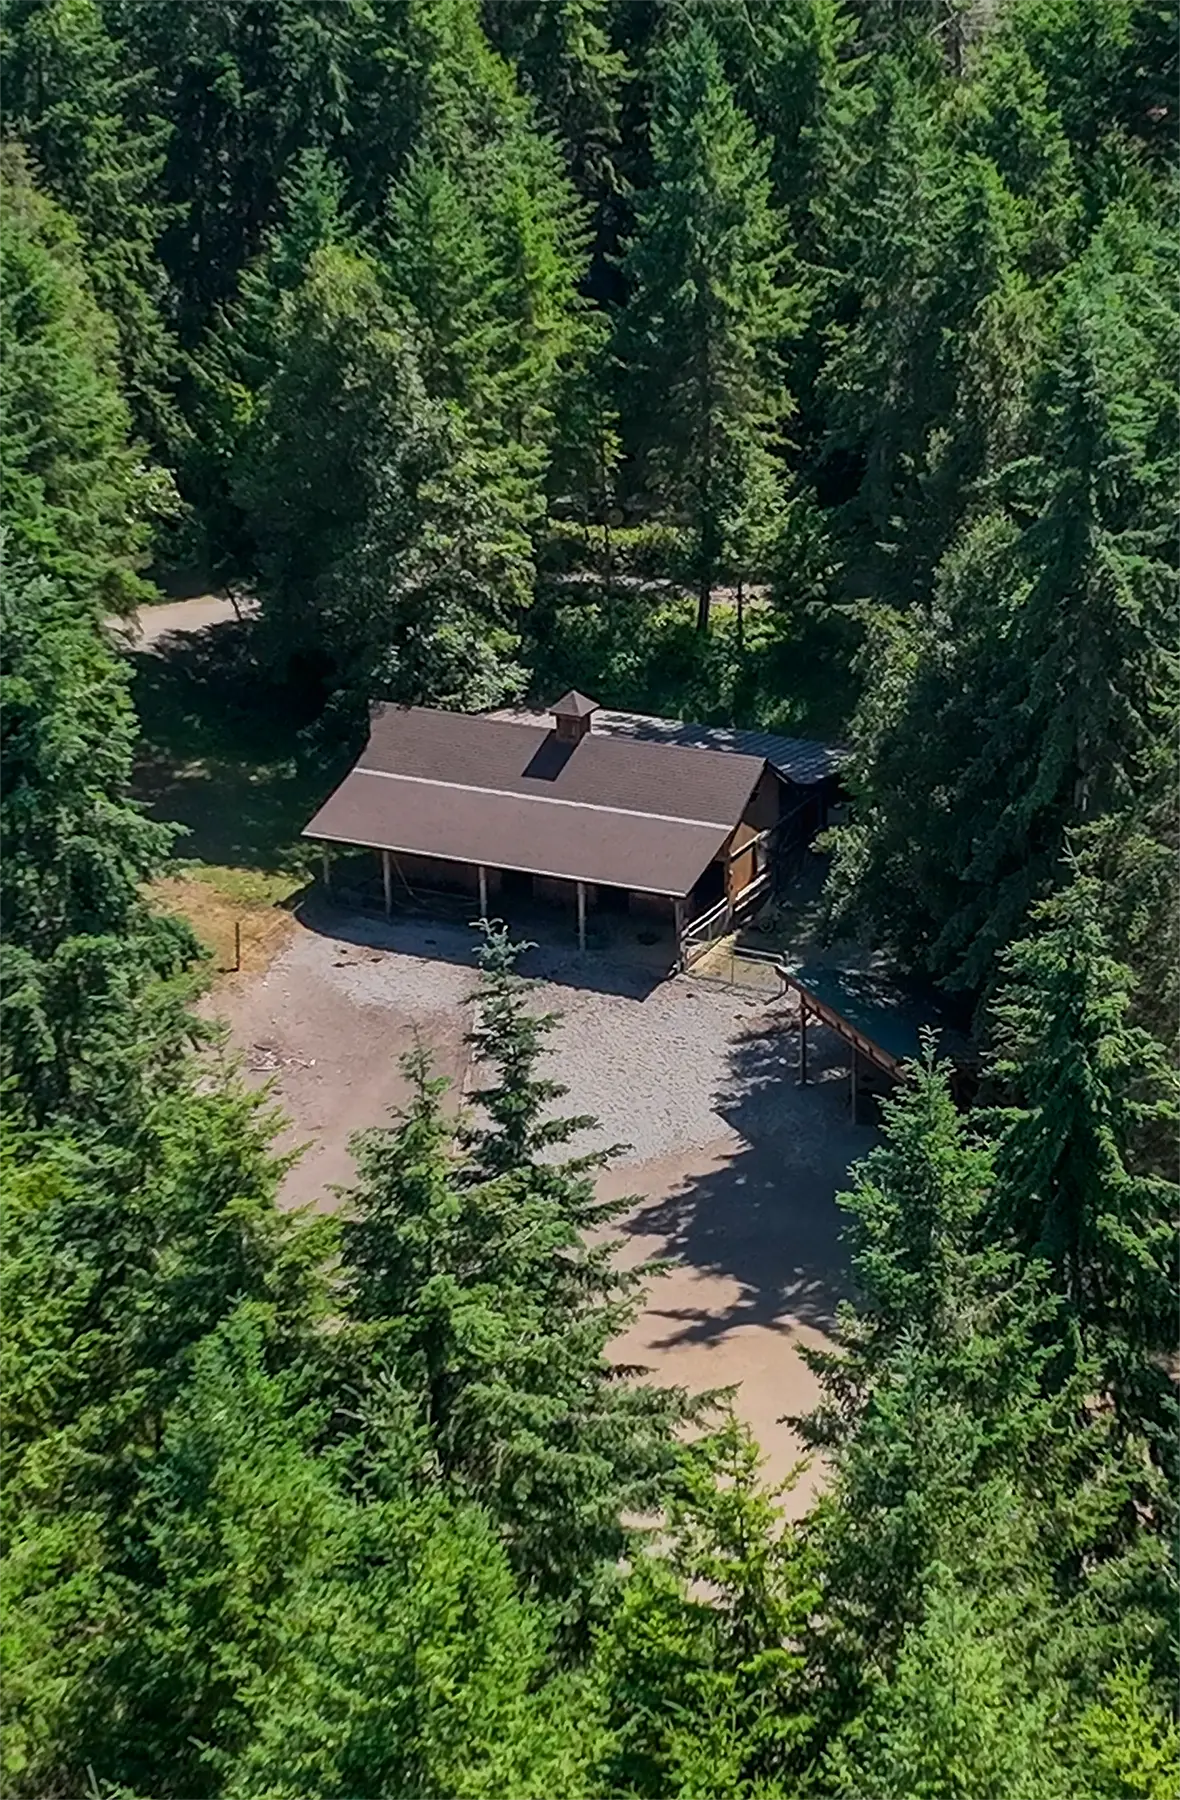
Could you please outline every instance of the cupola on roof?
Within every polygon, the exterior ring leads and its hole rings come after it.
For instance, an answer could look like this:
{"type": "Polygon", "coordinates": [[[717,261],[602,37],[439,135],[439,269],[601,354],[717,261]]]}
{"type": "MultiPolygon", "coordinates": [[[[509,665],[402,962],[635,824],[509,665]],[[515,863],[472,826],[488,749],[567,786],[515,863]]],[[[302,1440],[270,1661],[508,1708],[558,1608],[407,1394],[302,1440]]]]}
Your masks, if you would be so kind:
{"type": "Polygon", "coordinates": [[[600,709],[599,703],[575,690],[570,690],[547,709],[551,714],[560,718],[584,719],[600,709]]]}

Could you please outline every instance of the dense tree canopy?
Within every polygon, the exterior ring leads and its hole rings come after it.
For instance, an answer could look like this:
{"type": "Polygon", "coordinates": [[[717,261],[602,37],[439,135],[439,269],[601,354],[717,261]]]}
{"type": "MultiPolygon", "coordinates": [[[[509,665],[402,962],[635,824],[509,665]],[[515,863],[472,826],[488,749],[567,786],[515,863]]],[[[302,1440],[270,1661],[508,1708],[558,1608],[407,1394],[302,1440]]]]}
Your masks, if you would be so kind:
{"type": "Polygon", "coordinates": [[[1178,1800],[1175,1625],[1177,848],[1176,16],[1158,0],[4,0],[0,218],[3,793],[0,797],[3,1683],[0,1783],[13,1800],[401,1800],[1178,1800]],[[138,723],[117,622],[156,593],[147,575],[189,563],[258,599],[245,665],[331,744],[354,738],[377,697],[476,711],[574,683],[606,704],[846,740],[850,809],[829,837],[828,919],[957,999],[982,1048],[975,1109],[960,1107],[932,1045],[906,1072],[844,1200],[858,1295],[811,1361],[820,1397],[798,1431],[820,1459],[816,1497],[785,1507],[724,1395],[687,1396],[611,1355],[659,1270],[621,1266],[596,1176],[545,1062],[558,1019],[539,1014],[503,931],[487,933],[462,1104],[416,1055],[406,1109],[356,1141],[354,1182],[313,1218],[280,1209],[282,1119],[243,1083],[204,1007],[199,944],[152,896],[175,836],[133,800],[138,723]]]}

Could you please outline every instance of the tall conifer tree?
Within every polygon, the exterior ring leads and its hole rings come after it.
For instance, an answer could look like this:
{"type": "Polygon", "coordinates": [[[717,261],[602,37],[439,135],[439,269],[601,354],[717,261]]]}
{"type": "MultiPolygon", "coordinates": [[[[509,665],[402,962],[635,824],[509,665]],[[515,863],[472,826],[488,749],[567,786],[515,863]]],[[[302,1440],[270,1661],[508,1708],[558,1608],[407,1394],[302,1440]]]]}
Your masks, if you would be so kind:
{"type": "Polygon", "coordinates": [[[1005,983],[993,1008],[1000,1045],[995,1077],[1015,1103],[1002,1114],[996,1164],[995,1217],[1027,1251],[1047,1261],[1083,1341],[1098,1363],[1128,1429],[1150,1431],[1162,1451],[1175,1426],[1175,1393],[1165,1365],[1174,1347],[1180,1187],[1151,1168],[1153,1147],[1172,1160],[1177,1094],[1161,1048],[1142,1029],[1129,1025],[1130,975],[1109,956],[1100,921],[1100,904],[1095,879],[1075,872],[1067,887],[1035,911],[1033,932],[1004,954],[1005,983]]]}
{"type": "Polygon", "coordinates": [[[777,356],[792,316],[782,226],[771,204],[767,149],[735,102],[715,44],[704,25],[697,20],[660,49],[653,71],[652,166],[650,185],[637,197],[635,230],[624,264],[631,292],[621,332],[636,396],[634,407],[651,488],[683,513],[694,537],[699,630],[708,630],[712,590],[723,558],[727,530],[740,507],[741,470],[773,458],[776,433],[789,409],[777,356]]]}
{"type": "Polygon", "coordinates": [[[883,1143],[856,1169],[856,1184],[844,1201],[852,1215],[853,1264],[861,1297],[842,1312],[837,1350],[806,1353],[823,1384],[820,1405],[802,1424],[806,1438],[831,1457],[833,1488],[817,1509],[813,1529],[823,1571],[812,1648],[823,1677],[823,1712],[830,1721],[855,1719],[872,1687],[873,1670],[894,1669],[908,1632],[924,1633],[937,1570],[990,1617],[1019,1659],[1032,1655],[1057,1582],[1078,1590],[1077,1533],[1085,1532],[1099,1557],[1120,1543],[1123,1493],[1106,1423],[1087,1414],[1094,1364],[1076,1365],[1063,1385],[1051,1378],[1057,1351],[1045,1334],[1060,1310],[1042,1271],[984,1229],[993,1188],[992,1153],[957,1113],[947,1088],[947,1070],[929,1062],[918,1065],[886,1109],[883,1143]],[[1047,1491],[1057,1498],[1051,1515],[1043,1507],[1047,1491]]]}
{"type": "Polygon", "coordinates": [[[31,572],[61,580],[91,617],[132,609],[149,592],[136,576],[146,559],[153,509],[167,499],[132,442],[130,413],[119,384],[116,330],[94,298],[84,245],[70,216],[38,188],[27,158],[18,145],[6,144],[0,150],[0,184],[5,271],[3,290],[3,458],[0,466],[9,558],[26,562],[31,572]]]}
{"type": "Polygon", "coordinates": [[[372,699],[381,695],[471,707],[491,705],[511,694],[518,676],[510,660],[532,572],[523,498],[505,488],[502,463],[482,446],[459,414],[426,395],[415,346],[370,260],[331,246],[313,256],[306,280],[284,305],[282,361],[264,396],[250,464],[238,486],[260,561],[264,628],[278,660],[300,652],[327,674],[349,730],[359,726],[372,699]]]}
{"type": "Polygon", "coordinates": [[[837,879],[853,888],[855,915],[930,975],[977,995],[995,980],[997,953],[1024,928],[1030,905],[1060,881],[1067,832],[1134,813],[1140,794],[1157,810],[1177,683],[1169,631],[1177,589],[1168,497],[1175,462],[1174,411],[1166,398],[1162,352],[1173,310],[1156,281],[1168,260],[1154,226],[1120,205],[1113,209],[1063,288],[1044,366],[1032,387],[1012,458],[987,483],[997,501],[970,521],[939,566],[935,607],[873,646],[874,681],[865,698],[857,820],[844,838],[837,879]],[[917,766],[932,778],[915,784],[917,766]]]}
{"type": "Polygon", "coordinates": [[[630,1538],[625,1519],[654,1505],[676,1464],[671,1429],[689,1410],[680,1392],[644,1384],[606,1362],[605,1349],[639,1307],[645,1270],[620,1271],[602,1231],[623,1208],[595,1200],[592,1177],[610,1154],[555,1155],[589,1119],[551,1117],[565,1090],[536,1071],[553,1018],[529,1011],[526,985],[511,969],[515,951],[500,932],[489,936],[474,1042],[479,1060],[496,1078],[474,1097],[482,1115],[457,1125],[440,1110],[442,1085],[419,1058],[410,1065],[417,1096],[396,1128],[361,1138],[351,1221],[344,1227],[344,1258],[358,1367],[367,1364],[428,1427],[430,1446],[443,1472],[481,1500],[498,1524],[523,1580],[555,1602],[570,1622],[582,1621],[630,1538]]]}
{"type": "Polygon", "coordinates": [[[170,128],[157,110],[153,72],[141,66],[129,47],[111,34],[98,0],[15,0],[5,7],[0,35],[5,69],[5,111],[8,125],[29,147],[49,189],[74,218],[87,251],[87,275],[98,303],[116,328],[123,389],[137,430],[163,452],[175,456],[179,421],[175,413],[176,346],[168,323],[167,279],[158,254],[160,238],[170,219],[162,178],[170,128]]]}

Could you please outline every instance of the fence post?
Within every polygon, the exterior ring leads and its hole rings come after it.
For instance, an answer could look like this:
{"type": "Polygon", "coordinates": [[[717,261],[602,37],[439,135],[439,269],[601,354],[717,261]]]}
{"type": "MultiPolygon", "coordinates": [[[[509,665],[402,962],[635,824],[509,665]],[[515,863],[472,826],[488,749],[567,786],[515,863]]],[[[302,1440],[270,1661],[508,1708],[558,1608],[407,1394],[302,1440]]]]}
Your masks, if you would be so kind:
{"type": "Polygon", "coordinates": [[[241,923],[239,919],[235,919],[234,926],[234,971],[239,972],[241,968],[241,923]]]}

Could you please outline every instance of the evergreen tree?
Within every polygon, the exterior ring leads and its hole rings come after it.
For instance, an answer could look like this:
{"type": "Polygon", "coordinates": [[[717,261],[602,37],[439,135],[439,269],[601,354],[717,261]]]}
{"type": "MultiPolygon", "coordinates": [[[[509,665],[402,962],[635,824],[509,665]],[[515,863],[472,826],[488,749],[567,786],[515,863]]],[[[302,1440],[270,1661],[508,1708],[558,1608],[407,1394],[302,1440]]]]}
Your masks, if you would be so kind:
{"type": "Polygon", "coordinates": [[[1174,458],[1172,413],[1165,407],[1161,357],[1168,308],[1149,287],[1162,251],[1154,230],[1120,207],[1110,215],[1066,285],[1046,367],[1035,385],[1020,438],[1028,446],[991,480],[1005,500],[970,523],[940,566],[934,612],[871,647],[875,679],[862,716],[857,821],[840,849],[837,891],[852,890],[851,913],[927,973],[974,994],[994,981],[996,954],[1022,930],[1031,904],[1059,881],[1067,831],[1129,812],[1161,786],[1175,679],[1167,627],[1174,605],[1175,578],[1164,496],[1174,458]],[[932,779],[914,782],[918,766],[932,779]]]}
{"type": "Polygon", "coordinates": [[[468,435],[460,418],[424,393],[414,347],[383,295],[373,265],[344,250],[326,249],[313,256],[306,281],[284,307],[283,359],[264,400],[251,469],[239,489],[260,558],[264,626],[279,658],[301,653],[329,675],[351,727],[364,718],[369,700],[380,695],[472,707],[492,705],[514,690],[514,628],[529,597],[529,549],[519,496],[502,482],[503,466],[468,435]]]}
{"type": "Polygon", "coordinates": [[[760,1483],[758,1450],[731,1414],[719,1430],[700,1441],[684,1457],[682,1487],[670,1499],[660,1549],[636,1560],[614,1614],[598,1640],[594,1665],[608,1703],[608,1792],[640,1796],[772,1795],[806,1759],[811,1720],[798,1639],[815,1598],[803,1545],[777,1508],[782,1489],[769,1492],[760,1483]]]}
{"type": "Polygon", "coordinates": [[[1044,79],[1051,103],[1059,112],[1082,171],[1117,121],[1127,98],[1123,83],[1137,14],[1142,20],[1150,9],[1129,0],[1016,0],[1001,23],[1001,32],[1018,42],[1044,79]]]}
{"type": "Polygon", "coordinates": [[[1108,1676],[1098,1699],[1081,1714],[1076,1741],[1077,1773],[1099,1800],[1119,1800],[1128,1793],[1142,1796],[1144,1800],[1175,1800],[1180,1764],[1180,1737],[1175,1720],[1153,1694],[1145,1666],[1123,1663],[1108,1676]]]}
{"type": "Polygon", "coordinates": [[[788,410],[775,357],[792,319],[781,226],[771,206],[767,151],[734,101],[709,32],[697,21],[661,50],[654,72],[651,185],[636,200],[636,229],[624,264],[631,290],[622,338],[636,392],[633,414],[648,420],[640,445],[653,487],[686,514],[696,545],[699,630],[708,630],[711,596],[729,526],[751,472],[773,457],[773,435],[788,410]]]}
{"type": "Polygon", "coordinates": [[[954,967],[966,986],[981,986],[995,953],[1022,924],[1030,900],[1053,880],[1066,828],[1127,807],[1150,766],[1175,676],[1167,631],[1176,595],[1165,496],[1174,459],[1171,416],[1164,402],[1160,354],[1165,320],[1142,284],[1155,264],[1151,239],[1134,220],[1114,215],[1100,233],[1066,297],[1055,352],[1029,435],[1040,449],[1008,474],[1021,508],[1036,507],[1036,517],[1013,542],[1001,579],[1010,611],[1004,626],[1003,660],[982,725],[980,748],[958,777],[952,859],[963,874],[963,899],[944,924],[933,950],[935,966],[954,967]]]}
{"type": "Polygon", "coordinates": [[[165,1416],[158,1451],[145,1470],[134,1513],[126,1525],[126,1557],[137,1582],[136,1605],[126,1617],[87,1701],[86,1751],[105,1775],[161,1795],[196,1796],[220,1792],[219,1778],[250,1740],[251,1690],[284,1659],[287,1600],[295,1584],[327,1573],[344,1509],[330,1460],[308,1454],[318,1421],[315,1406],[300,1406],[297,1377],[276,1362],[267,1307],[239,1302],[192,1350],[191,1372],[165,1416]]]}
{"type": "Polygon", "coordinates": [[[604,330],[579,292],[590,262],[586,213],[564,173],[555,141],[520,122],[485,162],[472,165],[470,177],[486,194],[487,235],[498,277],[497,308],[501,324],[501,341],[509,353],[503,360],[504,404],[501,427],[509,442],[537,460],[544,479],[554,458],[568,450],[578,414],[567,416],[569,397],[577,392],[603,342],[604,330]]]}
{"type": "Polygon", "coordinates": [[[236,300],[217,315],[210,330],[188,362],[191,385],[188,412],[190,426],[183,467],[186,491],[197,511],[207,544],[206,560],[211,571],[231,581],[250,578],[255,572],[256,552],[236,485],[247,476],[267,389],[283,356],[282,301],[304,283],[313,254],[346,238],[342,176],[329,157],[317,149],[301,153],[292,176],[281,184],[283,219],[268,235],[260,256],[244,271],[236,300]]]}
{"type": "Polygon", "coordinates": [[[152,511],[168,504],[167,485],[147,471],[130,439],[130,416],[118,383],[115,331],[94,301],[77,232],[69,217],[35,186],[26,158],[16,145],[7,144],[0,155],[0,213],[5,271],[2,300],[3,498],[8,558],[39,574],[56,576],[93,614],[128,610],[148,593],[135,574],[144,560],[152,511]]]}
{"type": "Polygon", "coordinates": [[[1052,1686],[1031,1687],[1024,1661],[1011,1653],[1012,1622],[1005,1632],[1002,1606],[982,1614],[939,1570],[921,1623],[908,1629],[891,1679],[875,1693],[863,1716],[830,1754],[831,1793],[850,1800],[941,1800],[1009,1796],[1014,1800],[1062,1800],[1075,1790],[1049,1735],[1061,1696],[1052,1686]]]}
{"type": "Polygon", "coordinates": [[[545,1660],[546,1631],[540,1611],[521,1598],[496,1535],[480,1511],[420,1488],[381,1504],[360,1508],[327,1548],[332,1560],[327,1570],[305,1557],[289,1604],[278,1621],[285,1653],[281,1663],[249,1691],[257,1729],[221,1791],[231,1800],[251,1800],[262,1792],[279,1800],[301,1800],[310,1790],[328,1800],[378,1800],[391,1793],[482,1797],[508,1793],[529,1800],[586,1795],[585,1770],[599,1732],[584,1686],[555,1679],[545,1660]]]}
{"type": "Polygon", "coordinates": [[[609,0],[484,0],[483,15],[490,40],[517,69],[522,86],[535,97],[545,123],[559,134],[577,184],[586,199],[602,201],[616,185],[614,158],[619,137],[620,92],[626,69],[624,55],[610,44],[609,0]]]}
{"type": "Polygon", "coordinates": [[[102,625],[56,580],[10,565],[4,591],[3,697],[5,782],[0,811],[0,902],[3,908],[3,1068],[16,1082],[20,1105],[41,1122],[63,1111],[101,1127],[115,1099],[125,1116],[149,1104],[152,1087],[168,1084],[178,1045],[186,1034],[184,1004],[191,991],[184,974],[198,953],[192,936],[179,921],[152,913],[141,885],[160,869],[172,837],[167,828],[148,821],[128,796],[136,727],[126,672],[105,640],[102,625]]]}
{"type": "Polygon", "coordinates": [[[965,149],[988,159],[1019,206],[1019,235],[1016,241],[1024,268],[1038,278],[1061,267],[1076,248],[1081,221],[1078,187],[1060,114],[1050,103],[1048,86],[1018,35],[1003,31],[984,41],[973,68],[973,78],[956,92],[949,117],[954,137],[965,149]]]}
{"type": "MultiPolygon", "coordinates": [[[[825,204],[830,182],[848,156],[865,104],[862,61],[852,54],[857,23],[842,0],[766,0],[754,9],[737,0],[693,0],[692,9],[715,38],[737,99],[771,149],[770,168],[775,202],[791,223],[796,240],[813,249],[818,216],[825,204]]],[[[669,31],[680,30],[677,13],[669,19],[669,31]]]]}
{"type": "Polygon", "coordinates": [[[177,428],[171,391],[175,373],[175,347],[167,322],[166,280],[156,249],[167,220],[160,178],[166,152],[167,128],[152,106],[150,72],[136,67],[124,44],[111,35],[97,0],[7,0],[0,29],[5,71],[5,110],[9,125],[30,148],[48,187],[75,220],[86,250],[86,271],[97,302],[116,328],[122,387],[136,426],[160,451],[173,450],[177,428]]]}
{"type": "Polygon", "coordinates": [[[347,51],[353,32],[361,30],[365,10],[354,0],[252,0],[228,8],[218,0],[199,0],[178,9],[165,0],[108,0],[115,29],[151,75],[152,89],[169,134],[162,185],[169,221],[161,246],[182,347],[194,350],[216,309],[233,299],[241,271],[255,259],[280,214],[282,181],[301,151],[328,147],[347,122],[347,51]]]}
{"type": "Polygon", "coordinates": [[[444,6],[417,8],[414,59],[420,71],[420,123],[416,141],[394,185],[381,232],[381,261],[390,285],[420,324],[419,347],[427,388],[458,400],[482,439],[484,452],[499,457],[512,477],[531,487],[530,503],[540,512],[546,475],[556,445],[566,440],[566,392],[580,383],[601,331],[579,293],[589,263],[588,215],[567,175],[558,140],[540,127],[535,107],[517,91],[509,66],[491,49],[480,28],[478,0],[449,0],[444,6]]]}
{"type": "Polygon", "coordinates": [[[412,316],[427,386],[433,395],[455,402],[470,420],[486,424],[490,433],[499,426],[509,330],[500,302],[503,278],[498,274],[480,208],[448,163],[418,152],[391,193],[389,213],[390,248],[386,259],[389,285],[412,316]]]}
{"type": "Polygon", "coordinates": [[[11,1378],[3,1412],[4,1544],[9,1606],[28,1622],[3,1648],[13,1678],[5,1753],[14,1793],[34,1795],[78,1786],[87,1765],[151,1771],[160,1783],[177,1750],[178,1793],[199,1791],[182,1783],[189,1753],[160,1712],[150,1712],[142,1655],[145,1629],[154,1610],[144,1531],[152,1473],[201,1344],[245,1301],[262,1308],[275,1354],[288,1362],[302,1355],[323,1303],[320,1271],[332,1225],[305,1230],[277,1211],[274,1197],[281,1168],[268,1149],[273,1122],[259,1117],[259,1103],[188,1065],[145,1122],[111,1099],[102,1133],[8,1131],[4,1261],[22,1280],[3,1319],[3,1363],[11,1378]],[[137,1707],[142,1732],[127,1725],[137,1707]]]}
{"type": "Polygon", "coordinates": [[[519,92],[512,68],[491,46],[481,24],[481,0],[375,0],[349,28],[345,38],[348,54],[348,131],[338,143],[362,221],[381,219],[391,190],[414,157],[477,159],[492,154],[517,125],[533,117],[527,101],[519,92]]]}
{"type": "MultiPolygon", "coordinates": [[[[807,1440],[826,1451],[834,1478],[807,1528],[819,1561],[821,1595],[810,1639],[827,1730],[842,1730],[870,1704],[875,1675],[900,1668],[909,1631],[923,1639],[939,1569],[1001,1639],[995,1653],[1014,1658],[1017,1689],[1035,1695],[1039,1662],[1065,1602],[1081,1607],[1094,1570],[1105,1567],[1112,1583],[1135,1584],[1134,1557],[1125,1562],[1122,1511],[1131,1476],[1114,1455],[1107,1423],[1087,1409],[1095,1368],[1083,1358],[1061,1384],[1047,1329],[1059,1310],[1039,1266],[1026,1263],[984,1230],[992,1189],[989,1149],[974,1141],[950,1100],[945,1070],[926,1062],[886,1107],[885,1142],[856,1169],[856,1186],[844,1202],[852,1212],[853,1267],[862,1299],[841,1312],[838,1350],[806,1353],[822,1382],[821,1404],[801,1425],[807,1440]],[[1083,1538],[1092,1561],[1079,1579],[1077,1556],[1083,1538]]],[[[1156,1641],[1163,1615],[1134,1615],[1139,1650],[1156,1641]]],[[[1106,1624],[1089,1630],[1088,1654],[1107,1654],[1106,1624]]],[[[904,1727],[925,1738],[921,1723],[904,1727]]]]}
{"type": "Polygon", "coordinates": [[[639,1307],[647,1269],[620,1271],[614,1264],[615,1245],[597,1235],[622,1209],[594,1198],[592,1176],[609,1152],[559,1160],[550,1155],[589,1121],[545,1116],[564,1090],[537,1077],[536,1064],[552,1020],[529,1014],[506,941],[493,935],[476,1045],[498,1079],[476,1098],[489,1123],[458,1126],[441,1112],[441,1087],[420,1058],[410,1062],[417,1097],[396,1130],[366,1134],[357,1143],[359,1185],[349,1197],[350,1221],[344,1226],[344,1260],[353,1334],[349,1358],[363,1387],[386,1380],[428,1429],[439,1470],[487,1506],[525,1583],[554,1601],[572,1623],[582,1617],[631,1537],[623,1518],[651,1511],[675,1463],[671,1427],[688,1412],[683,1395],[634,1381],[637,1372],[611,1366],[604,1352],[639,1307]]]}
{"type": "Polygon", "coordinates": [[[1174,27],[1174,12],[1168,0],[1139,0],[1132,10],[1129,39],[1116,92],[1120,107],[1120,122],[1133,139],[1142,144],[1162,169],[1167,167],[1172,153],[1175,131],[1175,99],[1180,71],[1180,47],[1174,27]]]}
{"type": "Polygon", "coordinates": [[[997,426],[1034,341],[1019,279],[1026,238],[1023,213],[990,160],[956,154],[937,87],[913,71],[886,61],[878,77],[874,112],[862,129],[866,151],[851,162],[830,205],[826,250],[841,272],[833,302],[840,318],[816,386],[826,425],[821,458],[856,472],[856,492],[843,509],[845,553],[863,563],[874,592],[904,606],[927,595],[936,564],[962,518],[974,484],[989,473],[997,426]],[[871,208],[876,228],[868,235],[853,224],[871,208]],[[989,336],[1001,333],[998,354],[990,352],[989,336]]]}
{"type": "MultiPolygon", "coordinates": [[[[1128,1025],[1129,973],[1110,958],[1101,927],[1094,878],[1076,873],[1068,886],[1033,912],[1033,934],[1010,948],[1003,958],[1005,984],[993,1008],[999,1042],[995,1079],[1015,1103],[1002,1113],[996,1165],[995,1217],[1023,1246],[1048,1264],[1084,1343],[1099,1360],[1103,1377],[1128,1428],[1170,1440],[1175,1396],[1165,1365],[1174,1345],[1179,1190],[1174,1182],[1144,1170],[1151,1128],[1165,1122],[1174,1129],[1176,1094],[1162,1050],[1143,1030],[1128,1025]]],[[[1171,1161],[1171,1131],[1164,1154],[1171,1161]]]]}

